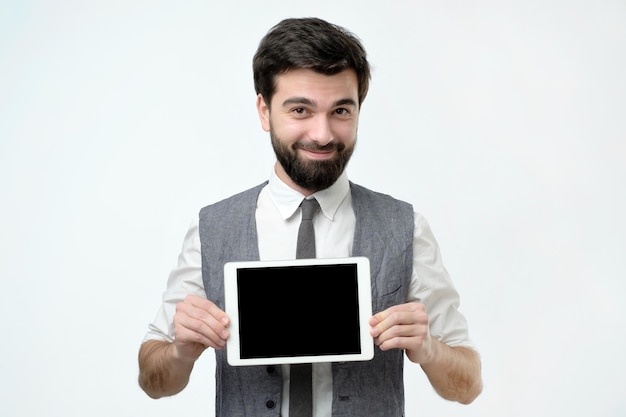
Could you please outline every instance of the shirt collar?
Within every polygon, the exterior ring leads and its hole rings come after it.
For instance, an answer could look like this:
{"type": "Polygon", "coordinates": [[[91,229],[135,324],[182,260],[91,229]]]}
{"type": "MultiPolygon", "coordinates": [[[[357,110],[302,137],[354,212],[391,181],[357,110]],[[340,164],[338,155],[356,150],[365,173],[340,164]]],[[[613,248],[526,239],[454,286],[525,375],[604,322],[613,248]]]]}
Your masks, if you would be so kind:
{"type": "MultiPolygon", "coordinates": [[[[268,184],[271,197],[281,216],[285,220],[289,218],[295,214],[305,196],[290,187],[281,180],[277,175],[273,169],[268,184]]],[[[334,184],[328,188],[315,193],[311,196],[316,198],[324,215],[332,221],[336,213],[342,202],[348,194],[349,190],[349,183],[346,171],[344,171],[334,184]]]]}

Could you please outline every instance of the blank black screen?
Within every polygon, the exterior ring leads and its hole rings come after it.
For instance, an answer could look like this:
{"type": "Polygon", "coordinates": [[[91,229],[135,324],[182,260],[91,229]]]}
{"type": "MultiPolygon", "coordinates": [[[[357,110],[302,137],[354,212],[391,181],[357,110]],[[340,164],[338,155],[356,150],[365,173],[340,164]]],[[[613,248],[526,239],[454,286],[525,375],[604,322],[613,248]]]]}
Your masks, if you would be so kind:
{"type": "Polygon", "coordinates": [[[333,264],[328,265],[251,268],[239,269],[237,273],[238,290],[240,351],[242,358],[247,359],[255,358],[357,354],[361,352],[358,296],[357,264],[333,264]]]}

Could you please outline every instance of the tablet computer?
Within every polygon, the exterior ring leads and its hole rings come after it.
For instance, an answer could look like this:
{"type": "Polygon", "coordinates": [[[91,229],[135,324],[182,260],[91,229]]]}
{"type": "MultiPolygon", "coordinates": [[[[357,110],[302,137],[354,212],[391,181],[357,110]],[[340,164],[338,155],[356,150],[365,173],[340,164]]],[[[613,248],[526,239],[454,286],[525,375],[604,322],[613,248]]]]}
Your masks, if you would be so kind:
{"type": "Polygon", "coordinates": [[[225,264],[225,310],[231,319],[230,334],[226,348],[228,364],[235,366],[371,360],[373,356],[373,343],[368,322],[372,314],[369,260],[363,256],[334,259],[306,259],[275,261],[232,262],[225,264]]]}

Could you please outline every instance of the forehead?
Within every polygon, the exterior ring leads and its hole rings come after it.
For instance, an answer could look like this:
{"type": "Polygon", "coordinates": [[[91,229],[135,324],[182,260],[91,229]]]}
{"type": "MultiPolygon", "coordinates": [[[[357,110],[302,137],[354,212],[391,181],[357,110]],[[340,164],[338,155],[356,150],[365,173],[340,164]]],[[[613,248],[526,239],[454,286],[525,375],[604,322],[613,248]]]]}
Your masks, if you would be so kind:
{"type": "Polygon", "coordinates": [[[358,104],[358,83],[356,73],[351,68],[334,75],[327,75],[319,73],[309,69],[295,69],[279,75],[276,78],[276,88],[271,103],[280,105],[283,101],[293,97],[302,97],[318,103],[333,103],[339,100],[350,99],[358,104]]]}

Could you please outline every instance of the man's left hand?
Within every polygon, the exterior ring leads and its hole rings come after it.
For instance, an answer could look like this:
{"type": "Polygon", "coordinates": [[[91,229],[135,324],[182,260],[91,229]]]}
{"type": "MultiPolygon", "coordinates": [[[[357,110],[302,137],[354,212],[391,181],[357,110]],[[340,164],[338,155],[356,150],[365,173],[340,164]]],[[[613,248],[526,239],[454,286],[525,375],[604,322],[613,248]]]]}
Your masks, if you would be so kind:
{"type": "Polygon", "coordinates": [[[429,329],[429,319],[424,305],[416,301],[404,304],[396,305],[376,314],[370,318],[371,334],[377,346],[384,351],[396,348],[405,350],[408,358],[415,363],[426,363],[431,359],[433,344],[429,329]]]}

